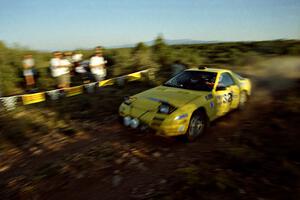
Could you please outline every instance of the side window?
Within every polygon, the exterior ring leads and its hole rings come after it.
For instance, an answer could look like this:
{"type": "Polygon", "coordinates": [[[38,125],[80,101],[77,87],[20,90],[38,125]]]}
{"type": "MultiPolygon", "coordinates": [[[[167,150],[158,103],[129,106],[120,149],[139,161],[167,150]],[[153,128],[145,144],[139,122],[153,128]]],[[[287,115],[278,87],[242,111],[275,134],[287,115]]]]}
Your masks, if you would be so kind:
{"type": "Polygon", "coordinates": [[[230,74],[228,73],[222,73],[220,77],[218,85],[221,86],[227,87],[235,84],[230,74]]]}

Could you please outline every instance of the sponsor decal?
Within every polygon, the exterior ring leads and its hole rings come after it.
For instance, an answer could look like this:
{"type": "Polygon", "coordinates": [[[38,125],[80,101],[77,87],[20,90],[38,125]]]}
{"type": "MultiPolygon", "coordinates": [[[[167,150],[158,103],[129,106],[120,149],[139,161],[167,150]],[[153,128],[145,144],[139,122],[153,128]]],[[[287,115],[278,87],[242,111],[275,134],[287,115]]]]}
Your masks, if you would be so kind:
{"type": "Polygon", "coordinates": [[[22,100],[24,105],[25,105],[41,102],[46,100],[45,93],[46,92],[40,92],[42,93],[38,93],[30,94],[22,95],[22,100]]]}
{"type": "Polygon", "coordinates": [[[209,95],[205,96],[205,99],[208,100],[212,99],[213,97],[213,95],[211,94],[207,94],[209,95]]]}
{"type": "Polygon", "coordinates": [[[2,103],[6,110],[10,111],[16,108],[17,100],[18,100],[18,96],[13,96],[11,97],[7,97],[1,98],[2,103]]]}
{"type": "Polygon", "coordinates": [[[148,99],[153,101],[162,103],[169,104],[169,103],[163,100],[155,98],[149,97],[148,99]]]}
{"type": "Polygon", "coordinates": [[[217,96],[216,97],[217,103],[218,105],[222,104],[222,100],[223,96],[219,95],[217,96]]]}
{"type": "Polygon", "coordinates": [[[135,72],[137,73],[128,74],[127,77],[128,82],[129,81],[133,81],[141,79],[142,75],[141,76],[141,72],[135,72]]]}
{"type": "Polygon", "coordinates": [[[114,84],[114,80],[112,79],[108,79],[106,80],[100,81],[99,83],[99,87],[105,86],[112,85],[114,84]]]}
{"type": "Polygon", "coordinates": [[[83,91],[82,86],[77,86],[73,87],[67,88],[65,90],[67,94],[65,95],[68,97],[77,95],[82,94],[83,91]]]}

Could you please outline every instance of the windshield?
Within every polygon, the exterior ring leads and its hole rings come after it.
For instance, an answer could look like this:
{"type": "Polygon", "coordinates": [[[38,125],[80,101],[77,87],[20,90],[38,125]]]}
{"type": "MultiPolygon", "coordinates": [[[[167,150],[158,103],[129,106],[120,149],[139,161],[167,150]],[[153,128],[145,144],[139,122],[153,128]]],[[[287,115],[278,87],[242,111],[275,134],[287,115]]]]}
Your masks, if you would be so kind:
{"type": "Polygon", "coordinates": [[[186,89],[204,91],[212,91],[215,81],[217,73],[212,72],[198,71],[184,71],[171,79],[164,84],[164,86],[181,88],[186,89]]]}

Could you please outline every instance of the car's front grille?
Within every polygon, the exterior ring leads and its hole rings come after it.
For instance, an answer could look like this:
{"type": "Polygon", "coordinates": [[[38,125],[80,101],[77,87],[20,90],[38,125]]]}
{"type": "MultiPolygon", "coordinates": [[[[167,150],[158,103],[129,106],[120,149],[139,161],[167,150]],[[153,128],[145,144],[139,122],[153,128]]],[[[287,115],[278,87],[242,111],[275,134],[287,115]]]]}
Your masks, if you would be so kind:
{"type": "Polygon", "coordinates": [[[165,118],[157,116],[155,116],[152,121],[151,125],[154,126],[160,127],[159,126],[161,125],[165,118]]]}

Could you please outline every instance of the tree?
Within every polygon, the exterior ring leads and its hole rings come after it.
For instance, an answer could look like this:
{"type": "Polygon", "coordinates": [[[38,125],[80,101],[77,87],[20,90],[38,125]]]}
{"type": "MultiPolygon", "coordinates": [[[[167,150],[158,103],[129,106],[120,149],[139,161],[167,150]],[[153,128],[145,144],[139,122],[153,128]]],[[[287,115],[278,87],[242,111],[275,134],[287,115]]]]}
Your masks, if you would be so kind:
{"type": "Polygon", "coordinates": [[[173,62],[174,60],[172,56],[172,50],[165,42],[162,36],[159,36],[155,39],[154,43],[153,47],[152,45],[153,58],[155,62],[159,65],[161,70],[166,71],[173,62]]]}
{"type": "Polygon", "coordinates": [[[167,45],[164,40],[162,36],[160,35],[155,39],[152,49],[153,47],[153,51],[156,53],[159,53],[167,50],[167,45]]]}
{"type": "Polygon", "coordinates": [[[155,65],[151,58],[151,52],[148,46],[141,42],[137,44],[136,47],[134,47],[132,51],[133,63],[133,67],[137,70],[148,69],[146,68],[154,67],[155,65]]]}
{"type": "Polygon", "coordinates": [[[144,42],[140,42],[138,43],[137,43],[136,47],[133,48],[133,53],[141,52],[146,51],[148,50],[148,46],[143,43],[144,42]]]}
{"type": "Polygon", "coordinates": [[[117,76],[132,72],[134,71],[131,66],[132,66],[132,61],[131,50],[129,49],[114,49],[112,53],[112,59],[114,63],[112,67],[113,71],[113,73],[112,71],[113,76],[117,76]]]}

